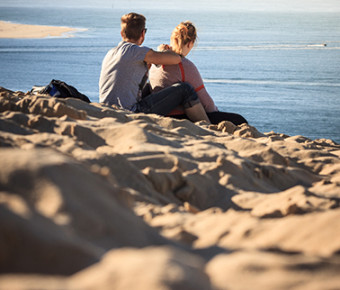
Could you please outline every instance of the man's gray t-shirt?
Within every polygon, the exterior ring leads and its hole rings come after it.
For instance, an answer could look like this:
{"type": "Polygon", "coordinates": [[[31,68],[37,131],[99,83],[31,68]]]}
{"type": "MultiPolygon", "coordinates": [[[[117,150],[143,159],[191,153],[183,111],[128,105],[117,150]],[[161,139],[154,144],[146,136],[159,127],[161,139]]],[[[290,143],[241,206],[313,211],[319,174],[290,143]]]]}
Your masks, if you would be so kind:
{"type": "Polygon", "coordinates": [[[134,110],[140,94],[140,88],[139,86],[148,70],[147,64],[144,61],[145,55],[150,49],[150,48],[123,41],[118,46],[110,50],[106,55],[103,61],[99,83],[100,101],[101,102],[111,105],[115,104],[125,109],[134,110]]]}

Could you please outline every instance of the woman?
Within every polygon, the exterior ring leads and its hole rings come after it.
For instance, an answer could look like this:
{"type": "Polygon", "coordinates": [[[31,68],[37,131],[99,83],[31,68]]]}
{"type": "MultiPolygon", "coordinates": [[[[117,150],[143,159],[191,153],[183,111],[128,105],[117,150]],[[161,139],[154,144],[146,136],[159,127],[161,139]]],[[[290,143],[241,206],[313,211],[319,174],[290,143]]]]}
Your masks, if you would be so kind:
{"type": "MultiPolygon", "coordinates": [[[[208,93],[198,70],[194,64],[189,60],[186,57],[193,47],[197,38],[196,28],[191,22],[187,21],[179,24],[172,33],[170,41],[170,45],[162,45],[157,49],[162,50],[172,50],[182,57],[182,62],[177,65],[152,66],[149,73],[149,78],[152,91],[156,92],[179,82],[186,82],[190,84],[194,87],[205,110],[212,124],[217,124],[222,121],[230,121],[236,125],[239,125],[247,122],[241,115],[232,113],[219,112],[214,102],[208,93]]],[[[171,112],[170,112],[169,116],[177,118],[187,118],[183,109],[179,107],[171,112]]]]}

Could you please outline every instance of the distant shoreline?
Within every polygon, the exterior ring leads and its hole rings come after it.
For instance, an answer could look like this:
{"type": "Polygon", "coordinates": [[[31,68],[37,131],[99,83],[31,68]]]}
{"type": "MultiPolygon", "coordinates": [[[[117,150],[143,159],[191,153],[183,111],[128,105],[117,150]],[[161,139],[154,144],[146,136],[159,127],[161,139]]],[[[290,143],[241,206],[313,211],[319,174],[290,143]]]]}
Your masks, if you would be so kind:
{"type": "MultiPolygon", "coordinates": [[[[67,27],[52,26],[38,25],[33,25],[21,24],[3,21],[0,21],[0,38],[10,38],[14,39],[25,38],[38,38],[55,37],[59,37],[69,33],[79,31],[78,29],[67,27]]],[[[70,37],[73,35],[67,35],[70,37]]]]}

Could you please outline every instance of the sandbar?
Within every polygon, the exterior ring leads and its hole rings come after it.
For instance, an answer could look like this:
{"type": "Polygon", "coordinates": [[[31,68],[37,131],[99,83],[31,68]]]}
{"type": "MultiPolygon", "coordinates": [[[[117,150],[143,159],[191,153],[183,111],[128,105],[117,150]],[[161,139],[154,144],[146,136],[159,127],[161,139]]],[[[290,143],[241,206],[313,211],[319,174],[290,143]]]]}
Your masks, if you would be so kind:
{"type": "Polygon", "coordinates": [[[51,26],[39,25],[32,25],[13,23],[4,21],[0,21],[0,38],[37,38],[54,37],[58,37],[62,36],[66,33],[72,32],[77,30],[77,29],[66,27],[51,26]]]}

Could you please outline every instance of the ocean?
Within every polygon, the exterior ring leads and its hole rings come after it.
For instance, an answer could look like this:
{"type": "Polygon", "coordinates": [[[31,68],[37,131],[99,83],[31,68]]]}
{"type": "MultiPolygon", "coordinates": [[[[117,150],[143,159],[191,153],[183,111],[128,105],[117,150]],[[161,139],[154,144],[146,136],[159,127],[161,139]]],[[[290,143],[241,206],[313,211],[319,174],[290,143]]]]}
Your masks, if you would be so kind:
{"type": "MultiPolygon", "coordinates": [[[[312,139],[323,138],[331,139],[340,144],[340,13],[324,12],[253,12],[203,11],[163,10],[155,8],[135,11],[146,15],[148,31],[144,45],[156,49],[159,44],[168,42],[172,30],[180,21],[189,20],[194,22],[198,30],[198,43],[188,57],[196,64],[205,82],[206,88],[221,111],[239,113],[261,132],[272,131],[289,135],[302,135],[312,139]]],[[[40,39],[0,39],[0,86],[13,90],[28,91],[35,85],[46,85],[53,79],[59,79],[73,86],[86,95],[94,102],[98,102],[98,85],[101,63],[107,51],[120,42],[120,16],[128,12],[113,6],[106,9],[96,8],[0,7],[0,20],[29,24],[67,26],[86,30],[73,33],[74,37],[69,36],[40,39]]]]}

